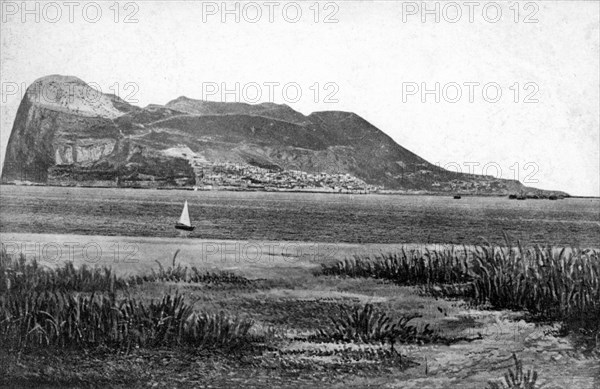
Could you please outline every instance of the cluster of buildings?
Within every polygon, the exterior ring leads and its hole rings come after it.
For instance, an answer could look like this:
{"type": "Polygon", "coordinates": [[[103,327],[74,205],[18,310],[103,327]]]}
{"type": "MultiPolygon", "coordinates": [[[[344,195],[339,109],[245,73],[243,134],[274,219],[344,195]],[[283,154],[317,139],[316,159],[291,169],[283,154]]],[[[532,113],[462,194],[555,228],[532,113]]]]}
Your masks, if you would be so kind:
{"type": "Polygon", "coordinates": [[[320,191],[346,193],[365,193],[377,191],[381,188],[366,183],[362,180],[349,174],[343,173],[334,174],[325,172],[317,172],[313,173],[297,170],[283,170],[279,167],[265,168],[244,164],[209,162],[205,161],[195,163],[194,168],[196,175],[196,186],[200,189],[234,188],[250,190],[264,189],[269,190],[293,190],[320,191]]]}
{"type": "Polygon", "coordinates": [[[430,185],[434,188],[432,189],[447,192],[460,192],[464,193],[481,191],[492,192],[500,192],[507,188],[502,183],[495,179],[476,181],[469,181],[454,179],[447,182],[439,182],[435,181],[430,185]]]}

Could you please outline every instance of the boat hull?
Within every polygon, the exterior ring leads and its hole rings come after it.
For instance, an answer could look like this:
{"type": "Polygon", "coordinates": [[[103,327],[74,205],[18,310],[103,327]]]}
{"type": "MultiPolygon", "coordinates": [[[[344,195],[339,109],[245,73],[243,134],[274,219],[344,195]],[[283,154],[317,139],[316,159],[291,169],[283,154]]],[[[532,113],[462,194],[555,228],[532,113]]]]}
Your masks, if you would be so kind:
{"type": "Polygon", "coordinates": [[[192,231],[196,228],[193,226],[188,226],[183,224],[177,223],[176,222],[175,228],[178,229],[186,231],[192,231]]]}

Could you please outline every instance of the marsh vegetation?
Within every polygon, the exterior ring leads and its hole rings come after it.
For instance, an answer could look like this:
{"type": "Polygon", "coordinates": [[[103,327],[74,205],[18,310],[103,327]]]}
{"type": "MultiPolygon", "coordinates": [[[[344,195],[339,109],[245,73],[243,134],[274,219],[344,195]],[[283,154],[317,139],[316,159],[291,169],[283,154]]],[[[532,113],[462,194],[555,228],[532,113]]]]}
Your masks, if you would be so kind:
{"type": "MultiPolygon", "coordinates": [[[[328,387],[337,379],[354,381],[359,377],[369,380],[405,374],[406,378],[437,377],[444,366],[433,367],[430,357],[420,358],[414,349],[486,342],[485,335],[465,336],[484,324],[457,314],[466,310],[520,311],[533,326],[556,323],[553,336],[577,336],[582,345],[581,352],[597,359],[600,318],[598,305],[600,294],[598,253],[594,251],[535,246],[526,248],[507,240],[505,246],[487,245],[441,251],[401,251],[374,256],[359,256],[323,265],[300,284],[290,285],[249,279],[231,272],[202,270],[177,263],[177,252],[166,266],[160,263],[149,273],[118,277],[110,268],[75,267],[70,262],[51,268],[0,252],[0,344],[5,356],[3,362],[9,380],[26,385],[36,382],[59,386],[65,383],[87,386],[100,382],[114,384],[117,376],[133,385],[137,382],[177,383],[173,377],[156,377],[156,371],[169,371],[166,366],[192,360],[206,369],[217,361],[225,371],[235,371],[233,379],[216,385],[251,379],[250,369],[259,369],[253,383],[267,387],[276,373],[282,386],[289,383],[329,382],[328,387]],[[93,373],[84,369],[75,379],[63,364],[73,358],[87,363],[117,358],[137,367],[125,373],[116,367],[93,373]],[[57,376],[49,378],[44,371],[48,353],[63,356],[51,363],[57,376]],[[171,360],[162,366],[151,359],[166,352],[171,360]],[[317,292],[326,285],[335,285],[336,292],[317,292]],[[447,322],[449,314],[462,318],[458,322],[447,322]],[[334,381],[321,374],[332,368],[334,381]],[[305,297],[281,298],[282,292],[305,297]],[[148,362],[147,369],[141,367],[137,360],[148,362]],[[432,314],[430,306],[435,306],[439,314],[432,314]],[[20,366],[32,368],[26,373],[20,366]]],[[[508,354],[505,360],[513,358],[514,366],[504,373],[498,370],[495,377],[485,376],[490,388],[540,388],[537,370],[525,371],[520,357],[508,354]]],[[[207,378],[183,371],[175,375],[184,382],[206,383],[207,378]]]]}

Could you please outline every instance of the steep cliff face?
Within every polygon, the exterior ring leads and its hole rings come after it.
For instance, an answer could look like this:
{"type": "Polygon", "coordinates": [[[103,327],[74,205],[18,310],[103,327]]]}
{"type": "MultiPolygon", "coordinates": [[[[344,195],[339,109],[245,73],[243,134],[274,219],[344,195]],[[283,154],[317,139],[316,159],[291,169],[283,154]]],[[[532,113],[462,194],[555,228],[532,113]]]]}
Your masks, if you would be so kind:
{"type": "Polygon", "coordinates": [[[65,142],[56,144],[55,149],[56,151],[54,164],[58,165],[65,165],[93,163],[100,160],[102,158],[111,154],[116,144],[116,139],[79,139],[73,142],[65,142]]]}
{"type": "Polygon", "coordinates": [[[126,114],[139,110],[116,97],[99,93],[76,77],[48,76],[38,80],[29,87],[19,107],[8,143],[2,177],[2,181],[29,181],[67,185],[86,184],[119,185],[121,179],[130,175],[131,166],[169,166],[161,169],[143,168],[147,173],[145,180],[150,186],[173,182],[177,178],[185,177],[187,182],[194,182],[195,175],[191,166],[184,159],[163,157],[158,163],[151,150],[146,152],[147,159],[131,165],[129,159],[132,154],[122,149],[135,149],[135,141],[124,134],[120,124],[116,120],[126,114]]]}
{"type": "Polygon", "coordinates": [[[312,185],[355,188],[360,183],[382,188],[442,192],[494,193],[501,194],[528,191],[519,182],[488,177],[450,172],[433,165],[396,143],[387,135],[356,114],[349,112],[318,112],[305,116],[285,105],[266,103],[257,105],[210,102],[181,97],[164,105],[150,105],[144,108],[135,107],[115,96],[98,93],[76,77],[49,76],[38,80],[28,89],[18,110],[7,149],[2,178],[4,182],[23,180],[62,185],[106,185],[131,186],[194,185],[198,178],[205,185],[211,180],[237,185],[276,183],[285,187],[312,185]]]}

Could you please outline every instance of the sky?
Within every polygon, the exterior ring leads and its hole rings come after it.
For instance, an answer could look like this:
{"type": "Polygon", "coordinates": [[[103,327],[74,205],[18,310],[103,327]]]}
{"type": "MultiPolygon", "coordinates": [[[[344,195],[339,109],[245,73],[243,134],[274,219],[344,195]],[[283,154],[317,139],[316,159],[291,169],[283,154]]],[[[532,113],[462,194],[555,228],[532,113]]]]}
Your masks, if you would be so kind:
{"type": "Polygon", "coordinates": [[[306,115],[314,111],[335,110],[355,112],[385,132],[399,144],[429,161],[451,170],[515,178],[529,186],[565,191],[573,195],[600,196],[600,1],[477,2],[404,2],[380,1],[216,2],[186,1],[28,2],[25,10],[21,2],[1,1],[0,54],[0,79],[3,93],[0,111],[0,163],[3,158],[19,103],[27,86],[40,77],[52,74],[76,76],[105,93],[115,93],[135,105],[164,104],[180,96],[217,101],[270,102],[286,104],[306,115]]]}

